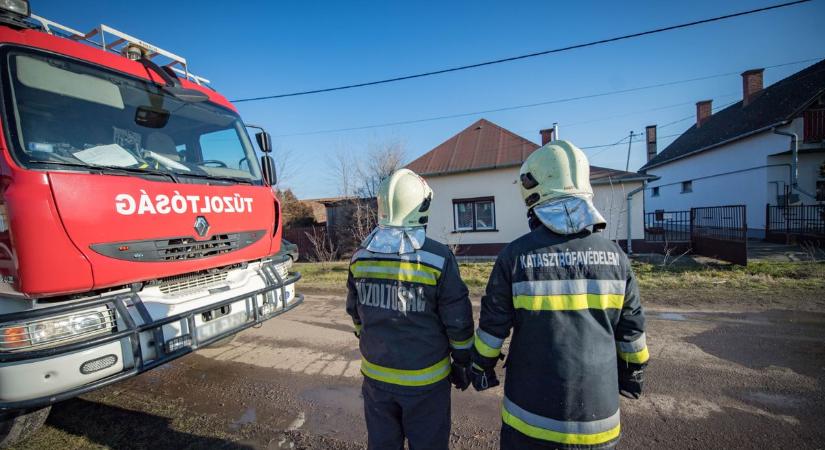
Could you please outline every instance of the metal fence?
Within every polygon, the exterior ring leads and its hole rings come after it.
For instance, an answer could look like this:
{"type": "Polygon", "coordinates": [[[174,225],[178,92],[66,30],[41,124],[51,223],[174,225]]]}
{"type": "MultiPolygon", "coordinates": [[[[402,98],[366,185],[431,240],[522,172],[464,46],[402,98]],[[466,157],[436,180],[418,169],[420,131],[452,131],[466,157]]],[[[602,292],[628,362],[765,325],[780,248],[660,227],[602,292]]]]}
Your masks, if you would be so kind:
{"type": "Polygon", "coordinates": [[[645,213],[645,240],[649,242],[689,242],[691,238],[691,211],[670,211],[659,210],[649,213],[645,213]]]}
{"type": "Polygon", "coordinates": [[[691,213],[693,217],[692,230],[692,235],[697,236],[734,241],[745,241],[747,237],[746,208],[745,205],[733,205],[731,206],[720,206],[692,208],[691,213]]]}
{"type": "Polygon", "coordinates": [[[821,236],[825,236],[825,205],[807,205],[777,206],[767,205],[766,210],[766,233],[782,233],[821,236]]]}

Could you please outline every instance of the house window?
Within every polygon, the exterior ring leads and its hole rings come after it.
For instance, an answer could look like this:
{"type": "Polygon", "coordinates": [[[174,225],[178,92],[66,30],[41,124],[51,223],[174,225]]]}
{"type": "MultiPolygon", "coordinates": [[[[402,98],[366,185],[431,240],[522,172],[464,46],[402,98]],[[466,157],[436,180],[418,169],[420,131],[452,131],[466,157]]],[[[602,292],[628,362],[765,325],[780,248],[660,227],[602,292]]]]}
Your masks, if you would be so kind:
{"type": "Polygon", "coordinates": [[[462,199],[457,199],[453,200],[454,214],[454,225],[455,231],[492,231],[496,229],[495,224],[495,205],[493,197],[482,197],[484,198],[462,199]]]}
{"type": "Polygon", "coordinates": [[[681,193],[688,193],[692,192],[692,181],[685,181],[683,182],[682,183],[682,188],[681,193]]]}
{"type": "Polygon", "coordinates": [[[653,187],[652,190],[652,195],[653,197],[657,197],[660,195],[659,188],[660,187],[653,187]]]}
{"type": "Polygon", "coordinates": [[[809,109],[803,113],[803,140],[807,143],[817,143],[825,141],[825,108],[809,109]]]}

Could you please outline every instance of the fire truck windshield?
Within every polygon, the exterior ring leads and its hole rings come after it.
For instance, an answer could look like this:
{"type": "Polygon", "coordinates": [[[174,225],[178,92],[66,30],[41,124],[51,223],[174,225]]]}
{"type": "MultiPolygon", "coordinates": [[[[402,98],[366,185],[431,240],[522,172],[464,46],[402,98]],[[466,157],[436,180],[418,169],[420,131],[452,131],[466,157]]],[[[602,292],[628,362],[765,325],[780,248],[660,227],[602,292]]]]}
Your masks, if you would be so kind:
{"type": "Polygon", "coordinates": [[[18,163],[27,167],[84,167],[124,169],[119,172],[140,175],[142,170],[148,174],[161,172],[171,174],[170,180],[198,182],[209,179],[231,182],[260,183],[261,174],[250,139],[239,117],[233,112],[208,102],[187,103],[164,93],[163,88],[147,80],[134,78],[76,61],[22,50],[7,50],[3,58],[8,61],[4,94],[10,147],[18,163]]]}

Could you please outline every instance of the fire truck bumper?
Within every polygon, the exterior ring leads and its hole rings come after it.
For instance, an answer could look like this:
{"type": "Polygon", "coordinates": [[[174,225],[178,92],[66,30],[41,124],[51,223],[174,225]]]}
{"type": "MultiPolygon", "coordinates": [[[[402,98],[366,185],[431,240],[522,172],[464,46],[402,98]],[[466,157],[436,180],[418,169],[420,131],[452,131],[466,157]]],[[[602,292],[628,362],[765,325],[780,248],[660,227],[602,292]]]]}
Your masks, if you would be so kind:
{"type": "MultiPolygon", "coordinates": [[[[40,308],[18,313],[0,315],[0,328],[23,324],[26,331],[55,319],[71,321],[86,314],[100,314],[111,325],[83,340],[74,340],[62,345],[7,351],[0,350],[0,412],[40,408],[134,376],[147,371],[286,312],[302,303],[303,296],[295,292],[295,283],[301,278],[300,273],[288,273],[284,260],[257,262],[233,271],[230,282],[177,292],[171,295],[155,288],[145,288],[135,292],[120,292],[52,307],[40,308]]],[[[33,341],[37,332],[23,339],[33,341]]]]}

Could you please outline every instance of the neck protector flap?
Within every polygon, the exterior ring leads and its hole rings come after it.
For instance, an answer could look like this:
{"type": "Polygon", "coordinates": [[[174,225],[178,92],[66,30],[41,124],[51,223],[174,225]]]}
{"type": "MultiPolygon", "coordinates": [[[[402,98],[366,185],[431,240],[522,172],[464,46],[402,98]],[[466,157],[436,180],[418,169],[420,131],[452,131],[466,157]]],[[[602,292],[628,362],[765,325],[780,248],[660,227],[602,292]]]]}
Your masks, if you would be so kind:
{"type": "Polygon", "coordinates": [[[590,226],[606,226],[606,221],[593,204],[590,197],[580,196],[571,196],[551,200],[535,207],[534,214],[538,220],[553,232],[563,235],[575,234],[590,226]]]}
{"type": "Polygon", "coordinates": [[[371,233],[362,243],[362,247],[374,253],[401,254],[412,253],[422,248],[426,239],[426,232],[424,227],[393,227],[377,226],[371,233]]]}

